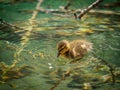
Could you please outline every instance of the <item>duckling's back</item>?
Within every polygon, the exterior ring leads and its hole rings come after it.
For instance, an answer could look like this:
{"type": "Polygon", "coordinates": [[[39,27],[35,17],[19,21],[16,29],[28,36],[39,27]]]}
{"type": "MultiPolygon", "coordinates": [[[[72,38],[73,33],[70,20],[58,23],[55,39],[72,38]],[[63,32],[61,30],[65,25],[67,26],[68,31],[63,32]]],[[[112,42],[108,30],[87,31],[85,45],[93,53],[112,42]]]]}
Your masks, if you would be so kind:
{"type": "Polygon", "coordinates": [[[70,43],[70,52],[71,58],[79,58],[79,59],[83,57],[84,55],[85,54],[92,49],[92,43],[88,42],[84,40],[75,40],[71,42],[70,43]]]}

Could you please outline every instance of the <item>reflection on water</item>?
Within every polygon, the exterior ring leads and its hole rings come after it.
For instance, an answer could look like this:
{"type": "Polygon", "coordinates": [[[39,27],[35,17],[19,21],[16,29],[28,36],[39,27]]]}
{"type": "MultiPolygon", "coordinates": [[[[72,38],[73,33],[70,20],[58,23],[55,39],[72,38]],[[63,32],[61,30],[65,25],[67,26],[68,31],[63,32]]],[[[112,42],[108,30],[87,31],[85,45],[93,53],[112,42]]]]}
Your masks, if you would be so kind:
{"type": "MultiPolygon", "coordinates": [[[[13,78],[7,81],[3,77],[9,78],[11,74],[5,74],[0,76],[0,89],[3,90],[54,90],[52,89],[59,90],[63,89],[66,90],[83,90],[81,89],[88,90],[94,89],[97,90],[109,90],[107,89],[115,90],[119,90],[120,74],[120,70],[119,66],[120,64],[119,60],[120,48],[120,40],[119,42],[120,34],[120,23],[119,19],[120,15],[103,13],[90,13],[82,20],[76,20],[72,18],[66,18],[54,16],[51,18],[35,18],[30,24],[29,20],[24,22],[25,21],[16,22],[15,25],[24,28],[24,30],[19,30],[13,27],[8,27],[0,23],[0,40],[1,38],[0,45],[0,61],[5,62],[8,66],[1,64],[0,67],[4,67],[5,71],[11,72],[16,71],[16,77],[19,79],[13,78]],[[56,46],[59,40],[63,40],[64,39],[70,40],[81,39],[86,39],[93,43],[93,53],[94,51],[97,57],[96,58],[90,53],[84,57],[84,58],[77,62],[72,64],[68,63],[71,61],[61,57],[60,58],[56,58],[57,52],[56,46]],[[116,84],[111,86],[112,80],[111,73],[109,72],[109,68],[97,58],[98,56],[102,58],[114,67],[115,67],[114,73],[116,78],[116,84]],[[23,72],[27,72],[26,68],[21,74],[19,66],[29,66],[30,73],[23,77],[18,76],[24,75],[23,72]],[[18,60],[18,63],[16,64],[13,63],[13,60],[18,60]],[[8,67],[13,67],[14,65],[19,69],[10,68],[8,67]],[[16,53],[18,54],[19,51],[19,56],[15,57],[16,53]]],[[[2,69],[0,69],[0,73],[4,74],[3,73],[2,69]]]]}

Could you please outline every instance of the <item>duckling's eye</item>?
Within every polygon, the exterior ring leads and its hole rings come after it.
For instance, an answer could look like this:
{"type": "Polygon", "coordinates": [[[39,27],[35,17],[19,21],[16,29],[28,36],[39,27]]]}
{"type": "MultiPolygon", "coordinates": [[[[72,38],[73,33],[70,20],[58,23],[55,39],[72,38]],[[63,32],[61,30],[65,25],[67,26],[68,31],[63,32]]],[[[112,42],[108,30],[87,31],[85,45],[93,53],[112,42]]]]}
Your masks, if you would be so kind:
{"type": "Polygon", "coordinates": [[[62,46],[59,50],[59,52],[63,51],[65,48],[65,46],[62,46]]]}
{"type": "Polygon", "coordinates": [[[63,47],[59,50],[59,53],[63,54],[67,52],[68,50],[69,49],[65,46],[63,47]]]}

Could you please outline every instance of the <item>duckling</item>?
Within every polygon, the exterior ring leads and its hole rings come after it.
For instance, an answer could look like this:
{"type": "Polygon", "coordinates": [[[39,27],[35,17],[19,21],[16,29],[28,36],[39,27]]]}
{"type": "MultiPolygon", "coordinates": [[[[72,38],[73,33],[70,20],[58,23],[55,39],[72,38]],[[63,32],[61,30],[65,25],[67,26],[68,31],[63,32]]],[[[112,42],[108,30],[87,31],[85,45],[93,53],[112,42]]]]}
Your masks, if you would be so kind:
{"type": "Polygon", "coordinates": [[[83,57],[87,52],[91,51],[92,47],[92,43],[89,42],[85,40],[74,40],[70,42],[66,40],[63,40],[59,42],[58,43],[57,45],[58,53],[57,57],[61,56],[65,57],[69,59],[79,59],[83,58],[83,57]]]}

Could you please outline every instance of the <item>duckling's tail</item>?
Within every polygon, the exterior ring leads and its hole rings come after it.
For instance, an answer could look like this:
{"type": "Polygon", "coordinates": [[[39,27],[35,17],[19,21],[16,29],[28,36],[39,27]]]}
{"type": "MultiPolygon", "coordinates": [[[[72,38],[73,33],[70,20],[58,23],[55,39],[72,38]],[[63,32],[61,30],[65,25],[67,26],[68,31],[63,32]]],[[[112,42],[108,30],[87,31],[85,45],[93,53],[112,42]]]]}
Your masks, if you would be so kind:
{"type": "Polygon", "coordinates": [[[93,49],[92,45],[93,47],[93,43],[87,42],[86,49],[87,51],[91,51],[93,49]]]}
{"type": "Polygon", "coordinates": [[[85,42],[80,46],[87,51],[87,52],[92,50],[93,48],[92,49],[93,43],[87,42],[85,42]]]}

